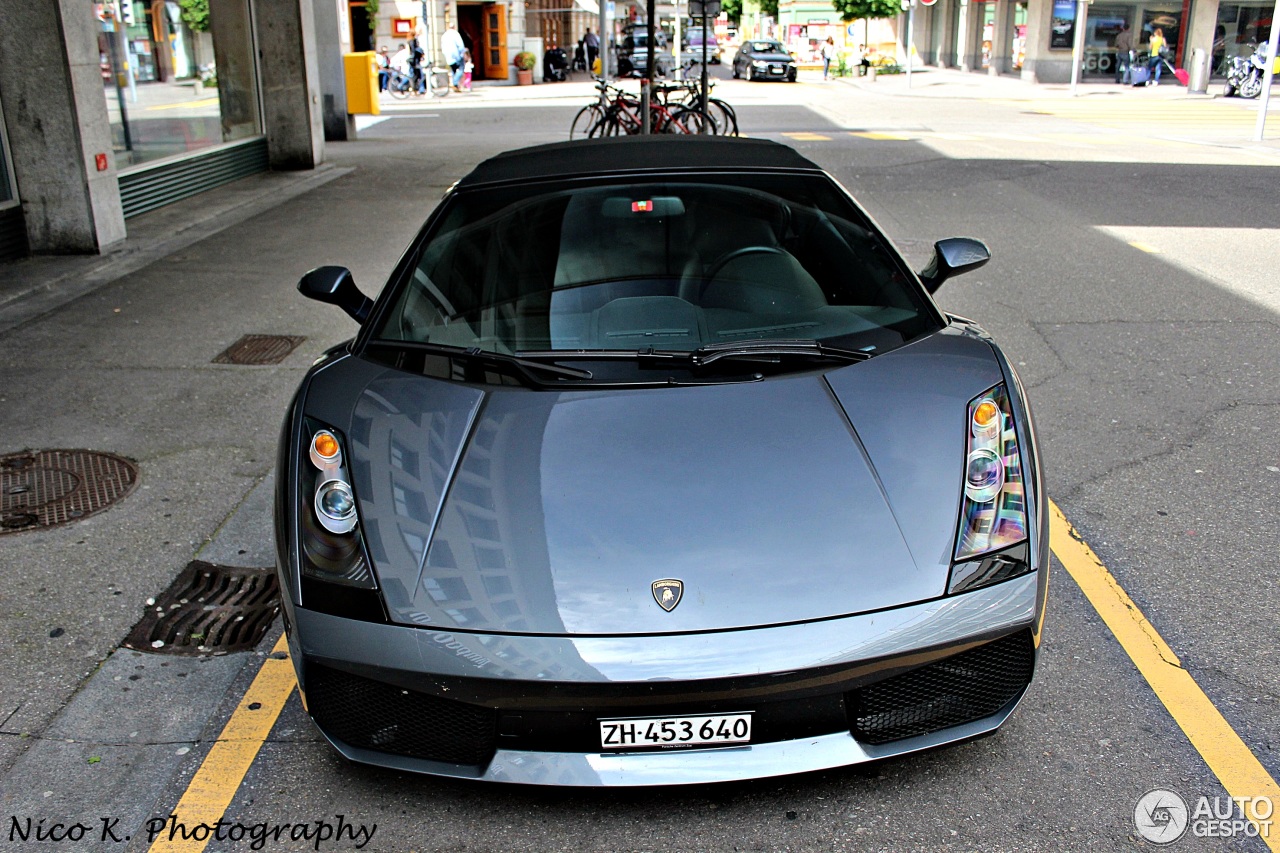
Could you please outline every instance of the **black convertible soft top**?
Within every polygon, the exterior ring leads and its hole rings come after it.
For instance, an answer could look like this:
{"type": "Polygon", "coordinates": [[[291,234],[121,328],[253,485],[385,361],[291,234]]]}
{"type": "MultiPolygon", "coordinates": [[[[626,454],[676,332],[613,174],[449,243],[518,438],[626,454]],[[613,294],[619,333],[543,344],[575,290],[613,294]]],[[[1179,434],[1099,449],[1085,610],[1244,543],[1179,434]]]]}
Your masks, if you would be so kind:
{"type": "Polygon", "coordinates": [[[481,163],[458,183],[458,189],[512,181],[640,171],[732,171],[785,170],[821,171],[819,167],[787,146],[767,140],[711,136],[662,134],[584,140],[549,144],[504,152],[481,163]]]}

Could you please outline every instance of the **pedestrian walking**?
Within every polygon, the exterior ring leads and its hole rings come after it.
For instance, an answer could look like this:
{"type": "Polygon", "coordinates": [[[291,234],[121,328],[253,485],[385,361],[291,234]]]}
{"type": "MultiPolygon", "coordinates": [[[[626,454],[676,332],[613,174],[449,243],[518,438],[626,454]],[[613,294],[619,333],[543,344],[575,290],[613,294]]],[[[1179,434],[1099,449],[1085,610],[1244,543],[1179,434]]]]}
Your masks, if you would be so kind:
{"type": "Polygon", "coordinates": [[[461,35],[453,24],[450,24],[441,38],[441,48],[446,62],[452,71],[451,86],[454,91],[460,91],[464,72],[464,57],[467,51],[461,35]]]}
{"type": "Polygon", "coordinates": [[[1156,27],[1152,33],[1149,44],[1148,67],[1152,76],[1147,79],[1146,86],[1159,85],[1162,69],[1168,49],[1162,28],[1156,27]]]}
{"type": "Polygon", "coordinates": [[[828,36],[820,49],[823,66],[823,80],[829,80],[830,67],[835,54],[835,48],[833,38],[828,36]]]}
{"type": "Polygon", "coordinates": [[[582,41],[585,48],[586,56],[587,69],[594,74],[595,62],[600,50],[600,42],[598,37],[590,28],[586,28],[582,41]]]}
{"type": "Polygon", "coordinates": [[[426,91],[426,80],[423,71],[422,64],[425,54],[419,38],[419,33],[415,30],[408,44],[409,50],[409,56],[408,60],[414,91],[420,95],[424,95],[426,91]]]}
{"type": "Polygon", "coordinates": [[[1127,23],[1122,23],[1115,40],[1116,77],[1115,82],[1119,84],[1129,84],[1131,80],[1131,68],[1134,56],[1134,50],[1133,35],[1127,23]]]}

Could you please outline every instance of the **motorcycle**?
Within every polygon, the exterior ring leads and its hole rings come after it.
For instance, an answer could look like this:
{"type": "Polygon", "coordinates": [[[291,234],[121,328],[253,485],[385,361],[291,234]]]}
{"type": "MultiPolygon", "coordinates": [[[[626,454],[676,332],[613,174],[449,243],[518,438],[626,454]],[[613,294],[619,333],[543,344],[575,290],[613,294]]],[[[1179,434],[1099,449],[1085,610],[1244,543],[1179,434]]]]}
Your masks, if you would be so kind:
{"type": "MultiPolygon", "coordinates": [[[[1236,95],[1247,98],[1257,98],[1261,93],[1265,74],[1268,50],[1268,44],[1264,42],[1257,47],[1250,57],[1233,56],[1227,69],[1224,95],[1228,97],[1236,95]]],[[[1280,74],[1280,58],[1274,62],[1273,73],[1280,74]]]]}

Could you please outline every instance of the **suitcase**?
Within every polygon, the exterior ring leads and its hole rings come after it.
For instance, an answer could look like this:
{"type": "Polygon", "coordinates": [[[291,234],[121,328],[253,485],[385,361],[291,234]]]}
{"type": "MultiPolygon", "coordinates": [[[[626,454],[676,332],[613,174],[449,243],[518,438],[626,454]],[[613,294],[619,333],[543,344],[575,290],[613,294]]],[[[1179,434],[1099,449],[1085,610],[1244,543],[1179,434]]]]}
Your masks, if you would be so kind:
{"type": "Polygon", "coordinates": [[[1135,64],[1131,69],[1131,80],[1133,86],[1140,86],[1145,85],[1152,75],[1149,67],[1145,65],[1139,65],[1135,64]]]}
{"type": "Polygon", "coordinates": [[[1189,86],[1189,72],[1185,69],[1179,68],[1174,70],[1174,74],[1179,84],[1183,86],[1189,86]]]}

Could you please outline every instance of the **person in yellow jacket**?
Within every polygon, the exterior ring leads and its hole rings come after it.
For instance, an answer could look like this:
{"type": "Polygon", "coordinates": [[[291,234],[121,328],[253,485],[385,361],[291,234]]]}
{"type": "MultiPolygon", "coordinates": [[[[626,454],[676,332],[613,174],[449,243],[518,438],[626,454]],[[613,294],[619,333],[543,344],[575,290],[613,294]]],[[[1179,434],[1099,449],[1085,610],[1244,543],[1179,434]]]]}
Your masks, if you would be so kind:
{"type": "Polygon", "coordinates": [[[1151,74],[1147,81],[1146,86],[1158,85],[1168,49],[1167,42],[1161,28],[1156,27],[1150,37],[1148,64],[1151,74]]]}

